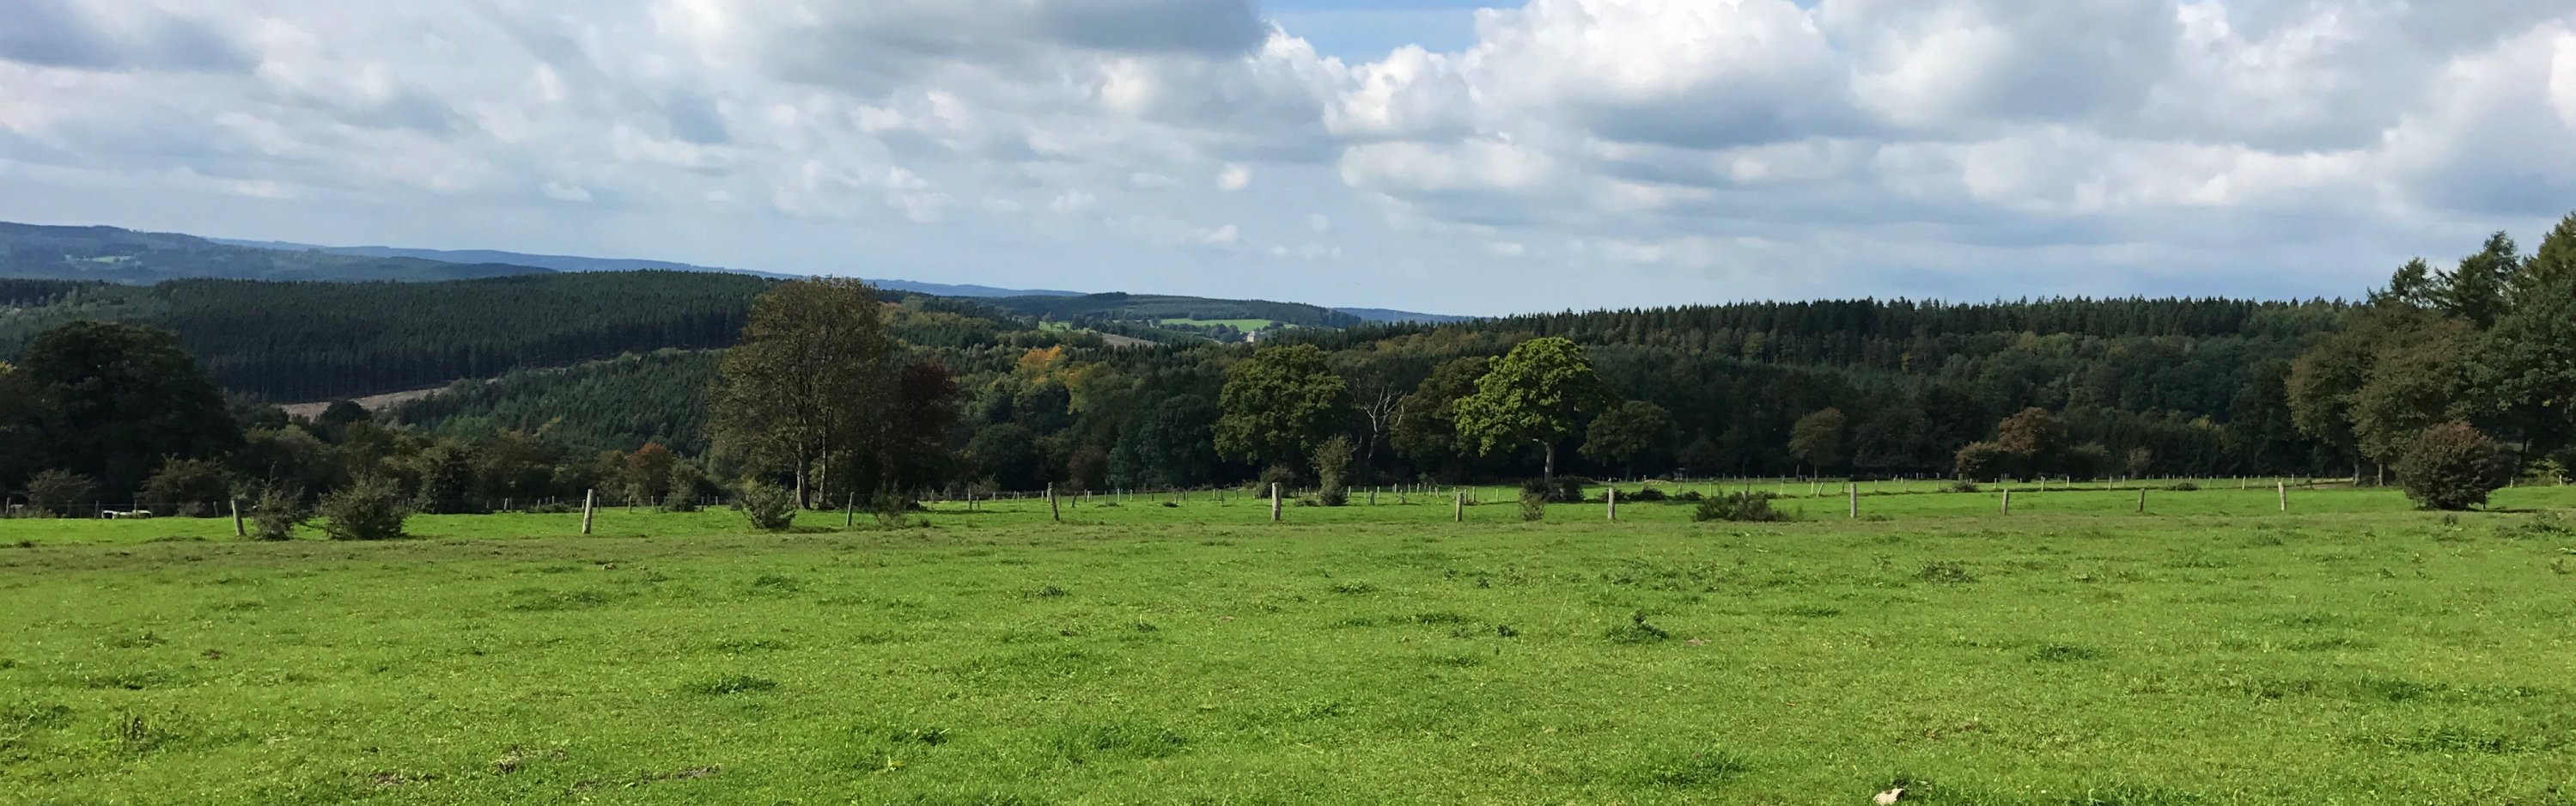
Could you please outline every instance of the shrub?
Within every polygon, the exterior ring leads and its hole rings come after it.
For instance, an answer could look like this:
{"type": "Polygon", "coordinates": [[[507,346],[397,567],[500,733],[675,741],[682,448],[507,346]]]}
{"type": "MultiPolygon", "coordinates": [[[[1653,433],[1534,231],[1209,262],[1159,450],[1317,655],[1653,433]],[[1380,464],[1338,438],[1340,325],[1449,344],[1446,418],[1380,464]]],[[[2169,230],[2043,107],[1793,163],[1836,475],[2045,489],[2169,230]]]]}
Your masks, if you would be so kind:
{"type": "Polygon", "coordinates": [[[1673,500],[1682,503],[1692,503],[1696,504],[1705,500],[1706,496],[1698,490],[1687,490],[1673,496],[1673,500]]]}
{"type": "Polygon", "coordinates": [[[2181,492],[2195,492],[2201,489],[2195,482],[2183,481],[2169,485],[2165,488],[2170,491],[2181,492]]]}
{"type": "Polygon", "coordinates": [[[2556,485],[2565,483],[2568,477],[2568,467],[2558,459],[2553,457],[2545,457],[2532,463],[2525,469],[2522,477],[2523,483],[2535,485],[2556,485]]]}
{"type": "Polygon", "coordinates": [[[1694,522],[1728,521],[1733,522],[1772,522],[1788,520],[1787,514],[1774,508],[1771,502],[1778,496],[1768,492],[1738,492],[1709,496],[1699,502],[1693,514],[1694,522]]]}
{"type": "Polygon", "coordinates": [[[793,491],[774,484],[754,480],[744,482],[739,493],[740,506],[751,526],[758,530],[775,532],[787,530],[792,524],[798,507],[793,491]]]}
{"type": "Polygon", "coordinates": [[[2427,428],[2411,440],[2396,466],[2407,495],[2421,506],[2432,509],[2458,511],[2485,504],[2493,491],[2506,485],[2509,464],[2502,446],[2468,423],[2456,421],[2427,428]]]}
{"type": "Polygon", "coordinates": [[[908,514],[915,506],[910,497],[894,491],[882,491],[872,498],[870,504],[870,511],[880,527],[887,529],[900,529],[908,525],[908,514]]]}
{"type": "Polygon", "coordinates": [[[59,470],[47,470],[37,474],[29,481],[29,495],[34,508],[59,517],[70,517],[76,508],[95,503],[96,485],[90,477],[59,470]]]}
{"type": "Polygon", "coordinates": [[[1545,507],[1549,502],[1552,495],[1542,489],[1538,491],[1525,490],[1518,496],[1521,516],[1525,522],[1534,522],[1543,520],[1545,516],[1545,507]]]}
{"type": "Polygon", "coordinates": [[[146,481],[142,490],[142,503],[157,514],[184,517],[209,517],[219,514],[224,508],[221,503],[230,497],[230,487],[219,464],[210,460],[182,459],[173,458],[167,461],[146,481]]]}
{"type": "Polygon", "coordinates": [[[1962,480],[1991,482],[1999,479],[2008,471],[2015,460],[2015,455],[1996,442],[1975,442],[1962,447],[1955,455],[1955,472],[1962,480]]]}
{"type": "Polygon", "coordinates": [[[324,531],[333,540],[388,540],[404,537],[403,524],[409,513],[400,490],[391,480],[369,475],[323,498],[318,511],[324,519],[324,531]]]}
{"type": "Polygon", "coordinates": [[[252,535],[255,539],[266,541],[280,541],[292,539],[294,530],[309,519],[301,493],[279,486],[272,485],[263,488],[255,498],[249,518],[253,526],[252,535]]]}
{"type": "Polygon", "coordinates": [[[661,507],[664,511],[684,513],[698,511],[698,498],[704,494],[706,482],[703,472],[695,465],[685,460],[674,460],[671,465],[668,489],[661,507]]]}
{"type": "Polygon", "coordinates": [[[1640,502],[1663,502],[1669,500],[1670,496],[1660,488],[1652,487],[1646,487],[1631,493],[1621,493],[1622,499],[1640,502]]]}
{"type": "Polygon", "coordinates": [[[1958,480],[1945,487],[1945,491],[1952,493],[1977,493],[1982,490],[1976,482],[1965,480],[1958,480]]]}
{"type": "Polygon", "coordinates": [[[1250,492],[1257,496],[1268,496],[1274,484],[1284,491],[1296,488],[1299,478],[1295,470],[1286,466],[1274,465],[1262,471],[1250,492]]]}
{"type": "Polygon", "coordinates": [[[1554,494],[1554,500],[1563,503],[1576,503],[1587,500],[1587,488],[1594,484],[1593,479],[1579,477],[1561,476],[1556,479],[1554,494]]]}
{"type": "Polygon", "coordinates": [[[1347,504],[1346,474],[1354,452],[1351,442],[1346,436],[1337,436],[1319,446],[1312,457],[1318,480],[1317,503],[1326,506],[1338,507],[1347,504]]]}

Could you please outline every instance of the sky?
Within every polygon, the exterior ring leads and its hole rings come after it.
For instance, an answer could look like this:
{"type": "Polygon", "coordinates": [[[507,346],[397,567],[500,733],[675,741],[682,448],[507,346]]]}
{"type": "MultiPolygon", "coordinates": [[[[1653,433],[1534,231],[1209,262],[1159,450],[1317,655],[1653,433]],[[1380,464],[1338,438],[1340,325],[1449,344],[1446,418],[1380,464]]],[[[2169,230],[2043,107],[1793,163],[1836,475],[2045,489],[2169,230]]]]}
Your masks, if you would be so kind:
{"type": "Polygon", "coordinates": [[[648,258],[750,269],[1033,288],[1171,293],[1467,314],[1862,296],[1982,300],[2066,295],[2357,296],[2413,255],[2453,261],[2498,229],[2530,241],[2576,206],[2576,5],[2559,0],[1545,0],[1487,7],[1451,0],[248,0],[0,0],[0,221],[117,226],[233,238],[648,258]]]}

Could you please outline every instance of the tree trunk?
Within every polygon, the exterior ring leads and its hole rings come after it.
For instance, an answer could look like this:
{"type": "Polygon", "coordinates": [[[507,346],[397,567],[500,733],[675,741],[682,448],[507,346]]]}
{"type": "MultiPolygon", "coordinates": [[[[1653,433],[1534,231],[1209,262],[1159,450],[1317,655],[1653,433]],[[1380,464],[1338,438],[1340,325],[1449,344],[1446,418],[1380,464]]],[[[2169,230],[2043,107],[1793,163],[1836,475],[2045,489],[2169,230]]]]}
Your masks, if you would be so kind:
{"type": "Polygon", "coordinates": [[[1543,442],[1545,458],[1543,477],[1548,484],[1553,486],[1555,479],[1554,473],[1556,462],[1556,445],[1552,442],[1543,442]]]}

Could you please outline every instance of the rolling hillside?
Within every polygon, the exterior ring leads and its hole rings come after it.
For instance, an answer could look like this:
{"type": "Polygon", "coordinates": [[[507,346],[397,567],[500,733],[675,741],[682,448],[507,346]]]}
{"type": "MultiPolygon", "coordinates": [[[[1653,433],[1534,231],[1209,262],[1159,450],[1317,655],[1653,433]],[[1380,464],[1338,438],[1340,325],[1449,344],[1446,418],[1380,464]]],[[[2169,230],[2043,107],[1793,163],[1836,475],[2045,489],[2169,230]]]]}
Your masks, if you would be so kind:
{"type": "MultiPolygon", "coordinates": [[[[674,271],[727,272],[790,280],[804,275],[712,267],[655,260],[532,254],[490,250],[441,250],[374,246],[336,247],[280,242],[213,239],[220,243],[265,249],[292,251],[315,251],[332,254],[373,258],[426,260],[460,264],[507,264],[542,268],[562,272],[674,271]]],[[[869,279],[872,286],[891,291],[942,296],[976,298],[1023,296],[1080,296],[1076,291],[1011,289],[969,284],[953,284],[886,279],[869,279]]]]}
{"type": "Polygon", "coordinates": [[[111,227],[61,227],[0,222],[0,277],[23,279],[59,279],[145,284],[177,279],[208,278],[322,281],[443,281],[551,272],[547,269],[485,262],[448,262],[409,257],[378,257],[244,247],[181,234],[139,232],[111,227]]]}

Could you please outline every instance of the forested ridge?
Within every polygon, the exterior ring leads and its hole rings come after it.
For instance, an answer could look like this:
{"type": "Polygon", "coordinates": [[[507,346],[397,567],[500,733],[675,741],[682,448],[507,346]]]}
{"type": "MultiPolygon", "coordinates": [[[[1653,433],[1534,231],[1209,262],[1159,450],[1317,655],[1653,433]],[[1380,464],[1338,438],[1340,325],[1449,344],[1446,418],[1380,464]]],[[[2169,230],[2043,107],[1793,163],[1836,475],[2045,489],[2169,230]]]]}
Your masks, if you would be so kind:
{"type": "MultiPolygon", "coordinates": [[[[704,461],[717,476],[763,475],[834,494],[877,494],[850,484],[1019,490],[1210,486],[1265,479],[1321,484],[1499,480],[1542,475],[1953,475],[1971,478],[2112,475],[2353,475],[2406,463],[2416,445],[2447,445],[2444,462],[2397,475],[2485,479],[2509,465],[2547,474],[2574,461],[2576,379],[2576,218],[2527,256],[2501,234],[2451,269],[2412,262],[2364,300],[2058,299],[1957,303],[1898,300],[1772,302],[1533,315],[1467,322],[1290,328],[1251,346],[1184,337],[1136,347],[998,302],[868,293],[849,284],[664,272],[534,276],[423,285],[193,282],[148,287],[0,282],[0,347],[79,319],[115,319],[163,329],[228,391],[276,399],[468,380],[375,418],[381,426],[462,447],[547,445],[563,461],[661,446],[704,461]],[[797,339],[798,327],[823,327],[860,366],[773,344],[751,355],[740,345],[797,339]],[[756,413],[821,376],[841,390],[802,410],[756,413]],[[840,403],[866,408],[834,425],[780,426],[840,403]],[[735,366],[773,392],[726,381],[735,366]]],[[[91,343],[148,344],[146,337],[119,331],[75,337],[58,348],[71,356],[91,343]]],[[[245,420],[252,445],[309,426],[245,420]]],[[[347,406],[315,438],[366,416],[347,406]]],[[[518,498],[549,486],[526,478],[503,485],[518,498]]],[[[113,470],[128,488],[144,459],[113,470]]],[[[46,467],[38,455],[17,461],[21,475],[46,467]]],[[[607,473],[605,458],[565,480],[607,473]]]]}
{"type": "Polygon", "coordinates": [[[228,390],[272,401],[321,400],[440,385],[457,379],[493,377],[512,369],[557,366],[664,348],[698,349],[728,346],[742,327],[750,300],[775,281],[741,275],[683,272],[526,275],[440,283],[354,283],[181,280],[144,287],[95,284],[56,288],[49,304],[17,311],[0,322],[0,356],[14,355],[30,336],[54,324],[79,319],[115,321],[166,329],[228,390]]]}

